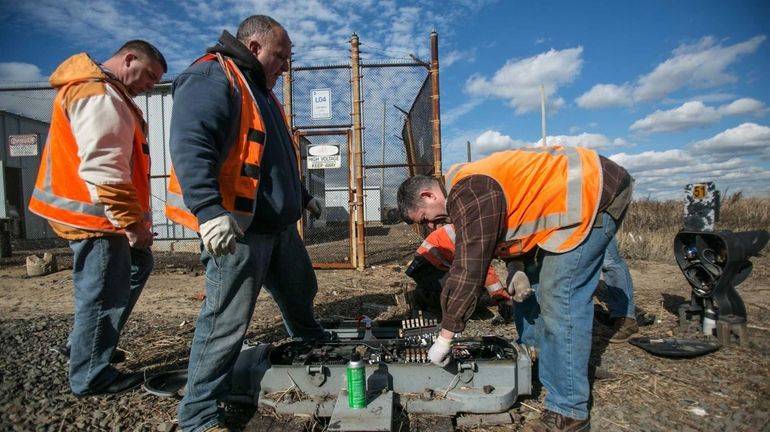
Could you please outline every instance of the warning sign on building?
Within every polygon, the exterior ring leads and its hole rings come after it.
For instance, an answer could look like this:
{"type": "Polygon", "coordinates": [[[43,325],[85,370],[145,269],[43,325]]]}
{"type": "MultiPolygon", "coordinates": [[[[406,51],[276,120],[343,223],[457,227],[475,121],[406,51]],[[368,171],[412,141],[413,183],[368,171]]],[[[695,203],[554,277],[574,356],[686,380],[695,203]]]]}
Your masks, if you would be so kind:
{"type": "Polygon", "coordinates": [[[9,150],[9,154],[11,157],[34,156],[38,155],[38,134],[25,134],[23,135],[9,135],[8,140],[9,150]]]}
{"type": "Polygon", "coordinates": [[[316,169],[341,168],[341,158],[339,146],[335,145],[316,145],[308,147],[307,165],[308,169],[316,169]]]}

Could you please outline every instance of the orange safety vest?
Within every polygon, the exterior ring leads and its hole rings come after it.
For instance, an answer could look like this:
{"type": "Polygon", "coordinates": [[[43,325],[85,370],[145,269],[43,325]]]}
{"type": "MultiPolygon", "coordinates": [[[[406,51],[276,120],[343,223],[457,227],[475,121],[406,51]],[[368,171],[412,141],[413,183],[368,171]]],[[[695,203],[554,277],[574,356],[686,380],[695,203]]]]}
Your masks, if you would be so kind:
{"type": "MultiPolygon", "coordinates": [[[[443,271],[449,271],[452,265],[454,258],[456,237],[453,225],[447,224],[437,229],[427,236],[417,250],[416,253],[422,256],[435,267],[443,271]]],[[[490,266],[488,270],[485,282],[485,287],[490,294],[504,287],[501,282],[492,266],[490,266]]]]}
{"type": "Polygon", "coordinates": [[[520,256],[538,246],[548,251],[559,253],[570,251],[582,243],[592,229],[598,210],[603,182],[600,160],[596,152],[585,148],[560,146],[546,146],[498,152],[478,161],[454,165],[449,170],[446,177],[450,188],[463,178],[473,175],[486,175],[495,180],[504,192],[507,205],[506,232],[497,244],[496,255],[501,258],[520,256]]]}
{"type": "Polygon", "coordinates": [[[70,86],[87,81],[101,81],[114,87],[123,98],[135,116],[135,123],[132,154],[132,183],[136,190],[138,199],[146,223],[151,221],[149,182],[150,162],[149,147],[146,141],[146,126],[141,111],[119,84],[103,79],[91,78],[69,82],[58,91],[53,101],[52,118],[47,141],[44,147],[34,191],[29,203],[29,210],[48,220],[81,229],[104,232],[122,232],[122,229],[113,225],[106,215],[104,205],[93,202],[85,181],[78,174],[80,159],[78,155],[78,145],[71,128],[69,119],[62,105],[64,95],[70,86]]]}
{"type": "MultiPolygon", "coordinates": [[[[256,205],[256,194],[260,179],[260,165],[266,140],[265,126],[256,101],[249,85],[239,68],[231,59],[218,53],[206,55],[197,60],[193,64],[205,61],[218,61],[230,81],[232,87],[240,96],[241,102],[239,132],[235,142],[221,166],[218,180],[223,206],[238,223],[242,230],[246,230],[251,223],[256,205]]],[[[172,166],[168,189],[168,195],[165,207],[165,213],[168,218],[186,227],[198,232],[199,228],[197,219],[184,203],[182,189],[172,166]]],[[[285,124],[286,119],[280,103],[272,92],[268,92],[278,106],[285,124]]],[[[295,154],[299,154],[295,143],[295,154]]]]}

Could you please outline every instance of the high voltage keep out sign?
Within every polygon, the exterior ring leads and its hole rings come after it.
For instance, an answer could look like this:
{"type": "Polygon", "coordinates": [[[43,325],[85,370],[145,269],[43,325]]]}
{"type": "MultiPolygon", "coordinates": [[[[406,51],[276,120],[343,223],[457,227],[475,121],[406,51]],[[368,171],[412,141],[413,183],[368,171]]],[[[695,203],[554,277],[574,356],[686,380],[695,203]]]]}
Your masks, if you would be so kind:
{"type": "Polygon", "coordinates": [[[308,169],[316,169],[339,168],[341,167],[341,159],[339,146],[335,145],[316,145],[308,147],[307,165],[308,169]]]}
{"type": "Polygon", "coordinates": [[[38,155],[38,134],[26,134],[24,135],[9,135],[8,138],[9,154],[11,157],[34,156],[38,155]]]}

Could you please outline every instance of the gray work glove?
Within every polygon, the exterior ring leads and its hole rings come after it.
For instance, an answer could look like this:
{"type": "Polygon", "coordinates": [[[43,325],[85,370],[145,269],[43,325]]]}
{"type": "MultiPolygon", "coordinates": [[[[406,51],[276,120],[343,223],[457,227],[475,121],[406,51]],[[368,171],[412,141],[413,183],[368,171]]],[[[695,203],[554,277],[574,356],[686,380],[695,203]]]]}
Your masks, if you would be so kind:
{"type": "Polygon", "coordinates": [[[220,256],[234,253],[236,246],[236,240],[243,237],[244,233],[229,213],[227,213],[210,220],[200,225],[200,233],[205,250],[210,254],[214,256],[220,256]]]}
{"type": "Polygon", "coordinates": [[[521,303],[531,296],[534,292],[530,285],[527,275],[521,271],[516,271],[513,276],[507,290],[514,302],[521,303]]]}
{"type": "Polygon", "coordinates": [[[323,209],[321,202],[317,198],[312,198],[308,203],[305,208],[309,212],[310,212],[313,217],[317,219],[321,216],[323,209]]]}

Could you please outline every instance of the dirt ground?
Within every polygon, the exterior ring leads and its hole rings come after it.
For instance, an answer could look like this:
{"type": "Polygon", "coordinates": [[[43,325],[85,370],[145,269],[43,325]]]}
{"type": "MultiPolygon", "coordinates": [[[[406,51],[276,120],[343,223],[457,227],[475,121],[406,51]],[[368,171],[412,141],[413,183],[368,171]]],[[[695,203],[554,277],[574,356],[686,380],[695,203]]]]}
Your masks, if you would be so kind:
{"type": "MultiPolygon", "coordinates": [[[[592,430],[613,431],[659,430],[664,431],[737,430],[770,430],[770,258],[765,250],[765,256],[753,258],[754,273],[738,287],[748,311],[748,345],[734,344],[704,356],[686,359],[671,359],[653,356],[629,344],[609,344],[595,337],[594,350],[601,367],[612,374],[612,379],[593,381],[592,430]]],[[[135,370],[156,371],[184,367],[196,316],[201,304],[204,276],[197,255],[157,253],[155,269],[124,333],[121,345],[129,354],[124,367],[135,370]]],[[[317,314],[322,320],[353,319],[361,313],[376,319],[404,318],[409,313],[401,295],[409,280],[403,273],[407,263],[402,259],[376,265],[361,272],[353,270],[318,270],[317,314]]],[[[15,322],[32,322],[45,318],[59,322],[54,336],[42,330],[31,337],[47,337],[51,344],[63,342],[72,312],[71,256],[67,248],[51,249],[57,255],[60,271],[49,275],[33,278],[26,277],[22,251],[0,261],[0,325],[7,326],[15,322]]],[[[690,289],[673,259],[669,263],[637,261],[629,263],[635,286],[637,307],[655,316],[654,324],[640,328],[641,335],[660,337],[696,337],[696,329],[678,326],[677,306],[690,298],[690,289]]],[[[285,338],[279,312],[267,293],[263,292],[259,297],[248,335],[251,340],[278,342],[285,338]]],[[[152,408],[140,413],[147,428],[130,430],[174,430],[176,401],[142,397],[152,408]]],[[[496,324],[494,306],[483,302],[467,328],[466,336],[493,334],[515,339],[513,324],[496,324]]],[[[519,430],[525,419],[538,415],[545,392],[536,384],[534,394],[520,399],[510,411],[511,423],[503,426],[486,426],[477,430],[519,430]]],[[[55,415],[45,423],[31,422],[21,414],[15,417],[1,416],[0,430],[15,430],[8,422],[34,425],[31,429],[48,430],[71,423],[55,415]]],[[[74,398],[66,399],[66,381],[60,380],[56,392],[68,401],[68,412],[84,413],[74,398]]],[[[410,430],[437,430],[437,424],[422,425],[418,419],[412,419],[410,430]]],[[[0,357],[0,364],[11,365],[9,347],[5,347],[0,357]]],[[[2,381],[11,382],[16,378],[8,370],[0,372],[2,381]]],[[[59,376],[66,375],[66,365],[50,365],[59,376]]],[[[232,420],[234,427],[245,427],[241,420],[232,420]]],[[[0,413],[10,408],[0,405],[0,413]]]]}

